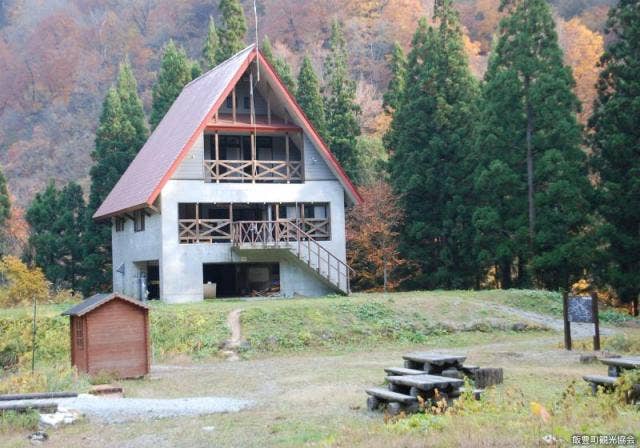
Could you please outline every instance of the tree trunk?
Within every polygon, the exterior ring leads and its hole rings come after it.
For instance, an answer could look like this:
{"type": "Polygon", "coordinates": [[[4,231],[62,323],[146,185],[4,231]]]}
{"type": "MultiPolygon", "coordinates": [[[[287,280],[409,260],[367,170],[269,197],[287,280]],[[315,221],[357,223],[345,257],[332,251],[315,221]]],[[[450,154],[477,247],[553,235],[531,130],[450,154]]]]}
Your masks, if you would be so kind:
{"type": "Polygon", "coordinates": [[[532,105],[529,97],[530,81],[530,77],[525,75],[524,86],[526,98],[526,113],[527,127],[526,131],[527,169],[528,201],[529,229],[529,238],[530,252],[533,253],[533,246],[535,230],[535,216],[534,193],[534,174],[533,151],[532,145],[533,123],[533,114],[532,105]]]}
{"type": "Polygon", "coordinates": [[[506,290],[512,288],[511,267],[511,261],[501,261],[500,264],[501,284],[501,288],[506,290]]]}
{"type": "Polygon", "coordinates": [[[632,314],[634,317],[638,317],[639,315],[640,310],[639,309],[639,299],[637,295],[633,298],[632,305],[632,314]]]}
{"type": "Polygon", "coordinates": [[[517,256],[516,267],[517,265],[517,273],[513,281],[515,287],[519,288],[523,288],[527,283],[527,279],[526,264],[524,255],[521,254],[517,256]]]}

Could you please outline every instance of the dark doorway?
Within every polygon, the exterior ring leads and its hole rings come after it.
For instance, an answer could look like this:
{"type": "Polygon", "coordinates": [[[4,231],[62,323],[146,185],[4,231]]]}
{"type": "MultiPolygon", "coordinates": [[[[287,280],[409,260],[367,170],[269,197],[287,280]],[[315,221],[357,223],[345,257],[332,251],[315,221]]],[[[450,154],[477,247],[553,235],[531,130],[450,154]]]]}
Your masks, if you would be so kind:
{"type": "Polygon", "coordinates": [[[203,264],[203,284],[212,283],[216,284],[216,297],[237,297],[237,281],[235,265],[233,264],[203,264]]]}
{"type": "Polygon", "coordinates": [[[216,298],[223,298],[274,295],[279,295],[280,290],[279,263],[241,263],[231,264],[225,263],[221,264],[215,263],[203,264],[203,284],[212,283],[216,284],[216,298]]]}
{"type": "Polygon", "coordinates": [[[148,300],[158,300],[160,297],[160,288],[159,267],[158,263],[149,262],[147,266],[147,282],[148,300]]]}

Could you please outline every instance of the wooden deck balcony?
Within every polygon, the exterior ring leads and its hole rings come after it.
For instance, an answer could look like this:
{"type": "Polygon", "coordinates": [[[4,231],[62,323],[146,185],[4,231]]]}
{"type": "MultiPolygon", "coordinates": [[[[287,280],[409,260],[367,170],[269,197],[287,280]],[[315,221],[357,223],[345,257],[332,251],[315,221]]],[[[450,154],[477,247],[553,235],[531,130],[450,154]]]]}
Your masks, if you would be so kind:
{"type": "Polygon", "coordinates": [[[303,161],[269,160],[257,160],[204,160],[204,173],[206,182],[263,182],[282,183],[301,182],[304,180],[303,161]]]}
{"type": "Polygon", "coordinates": [[[201,242],[205,243],[222,242],[229,242],[231,239],[231,225],[232,221],[229,219],[178,219],[179,242],[189,244],[201,242]]]}
{"type": "Polygon", "coordinates": [[[265,244],[291,242],[295,242],[300,238],[310,237],[317,240],[326,240],[330,238],[330,218],[307,218],[305,219],[285,219],[274,221],[233,221],[229,219],[178,219],[179,242],[184,244],[203,243],[230,242],[234,241],[255,244],[265,244]],[[292,228],[291,224],[301,229],[302,233],[288,233],[288,229],[292,228]]]}

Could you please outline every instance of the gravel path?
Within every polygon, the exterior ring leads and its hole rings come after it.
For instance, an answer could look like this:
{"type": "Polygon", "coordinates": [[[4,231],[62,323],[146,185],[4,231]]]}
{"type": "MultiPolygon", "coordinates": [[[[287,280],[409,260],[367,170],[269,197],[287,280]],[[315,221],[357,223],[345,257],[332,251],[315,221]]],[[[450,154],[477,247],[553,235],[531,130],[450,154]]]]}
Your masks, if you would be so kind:
{"type": "MultiPolygon", "coordinates": [[[[550,316],[534,312],[521,310],[521,309],[499,304],[483,302],[483,306],[518,316],[523,319],[542,325],[557,331],[564,331],[564,324],[562,319],[558,319],[550,316]]],[[[571,333],[573,338],[587,338],[594,335],[594,325],[587,323],[571,323],[571,333]]],[[[600,335],[610,335],[615,334],[617,330],[610,328],[604,328],[600,326],[600,335]]]]}
{"type": "Polygon", "coordinates": [[[169,399],[123,398],[110,398],[98,397],[87,394],[82,394],[75,398],[64,398],[48,400],[40,400],[16,401],[11,403],[49,403],[53,402],[64,408],[75,411],[108,423],[119,423],[131,421],[186,416],[191,416],[221,413],[238,412],[253,405],[253,401],[222,397],[200,397],[169,399]]]}

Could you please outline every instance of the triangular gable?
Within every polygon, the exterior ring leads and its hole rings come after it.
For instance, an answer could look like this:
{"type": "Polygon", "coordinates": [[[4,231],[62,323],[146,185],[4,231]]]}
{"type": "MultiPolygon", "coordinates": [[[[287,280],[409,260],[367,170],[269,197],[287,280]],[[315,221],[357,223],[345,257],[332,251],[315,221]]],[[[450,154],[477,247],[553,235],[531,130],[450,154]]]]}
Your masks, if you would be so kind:
{"type": "Polygon", "coordinates": [[[352,182],[334,155],[320,136],[311,122],[277,73],[274,68],[266,59],[261,52],[258,52],[259,61],[260,65],[266,67],[265,71],[274,82],[274,92],[278,94],[278,91],[284,95],[284,99],[287,104],[287,110],[295,121],[309,136],[312,142],[331,170],[336,177],[342,184],[353,203],[358,203],[362,202],[362,198],[352,182]]]}
{"type": "Polygon", "coordinates": [[[94,215],[94,219],[103,219],[127,212],[152,206],[166,183],[170,179],[197,139],[250,65],[258,55],[260,65],[265,68],[265,72],[273,82],[273,89],[281,94],[293,119],[305,130],[320,153],[336,176],[340,180],[352,201],[356,203],[361,201],[361,197],[344,171],[312,125],[304,113],[275,71],[260,52],[256,52],[253,44],[185,86],[183,90],[133,161],[104,201],[94,215]]]}

